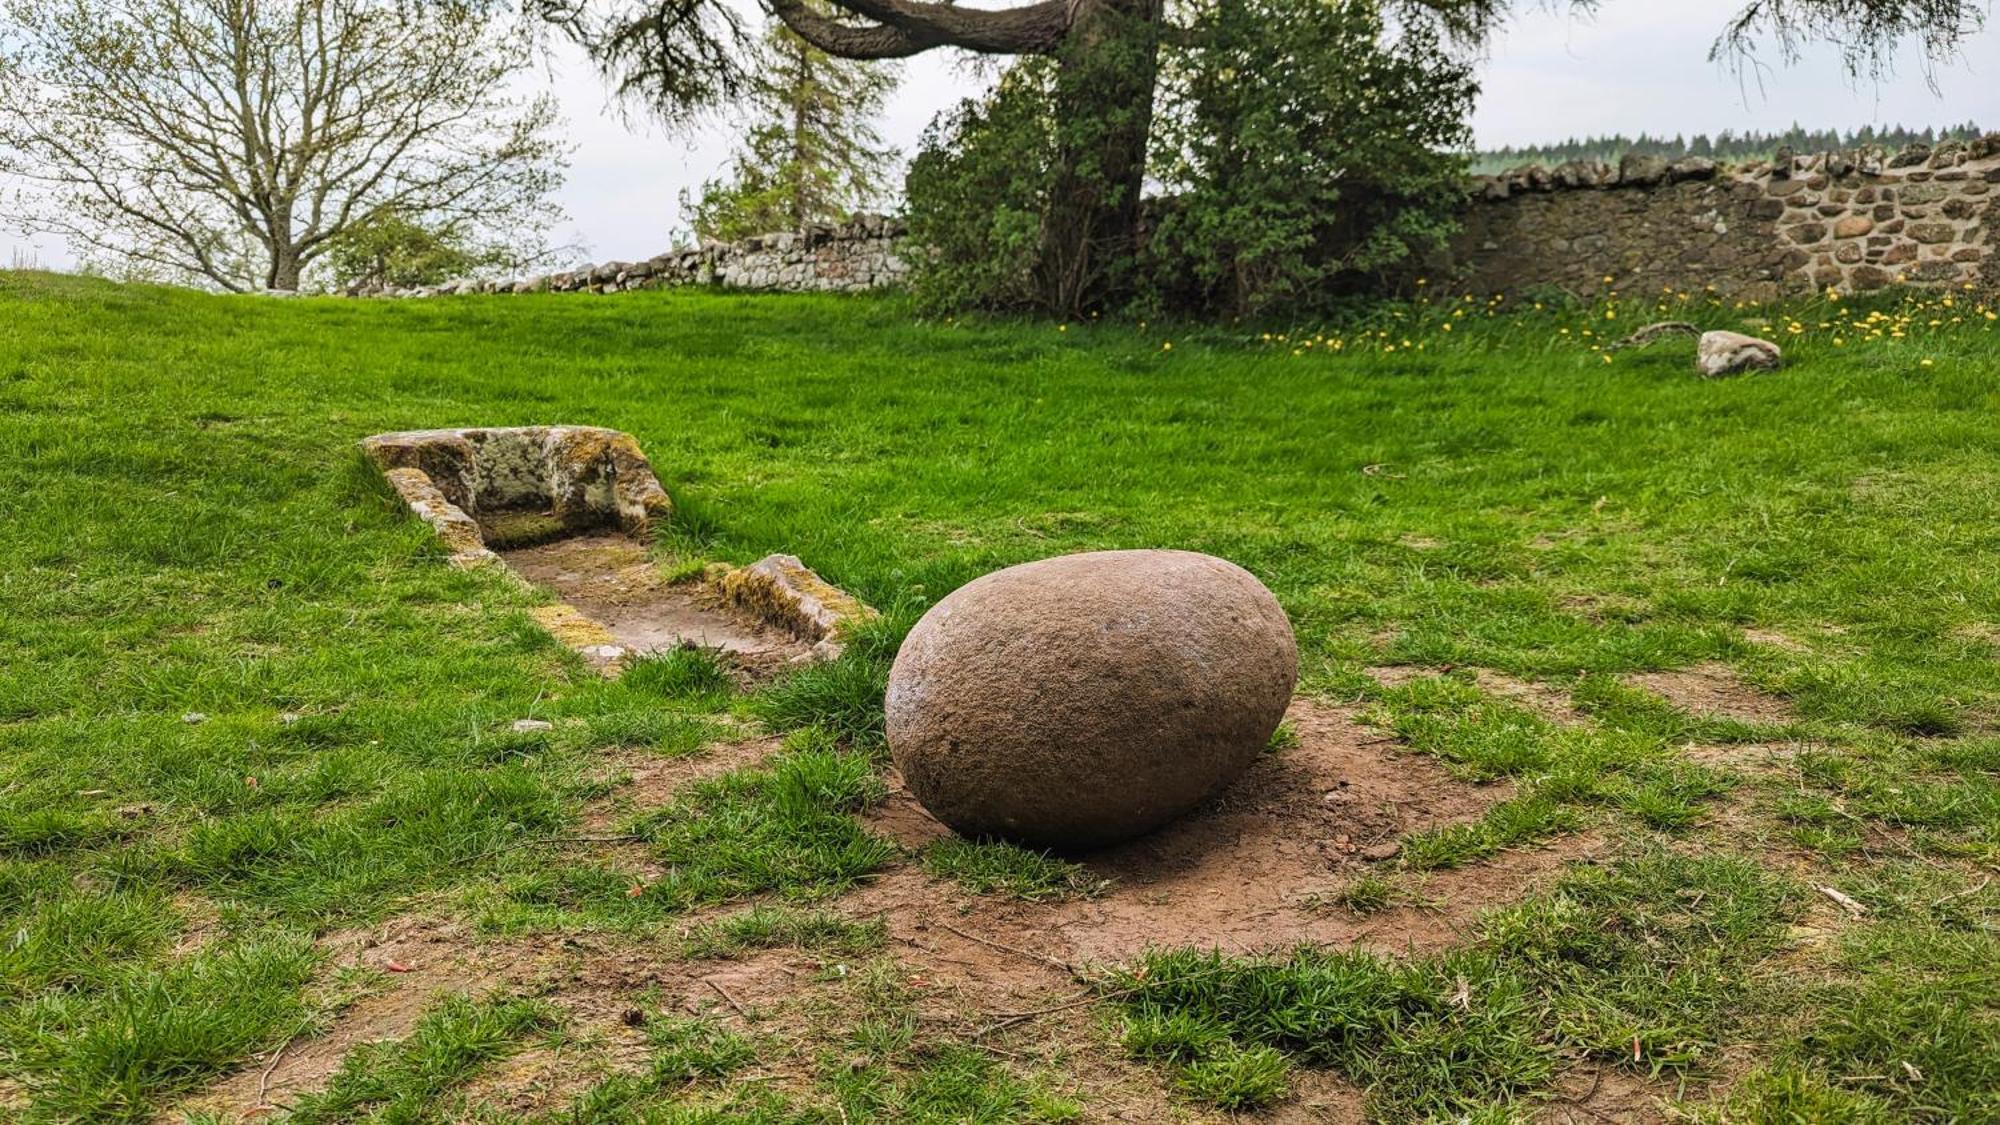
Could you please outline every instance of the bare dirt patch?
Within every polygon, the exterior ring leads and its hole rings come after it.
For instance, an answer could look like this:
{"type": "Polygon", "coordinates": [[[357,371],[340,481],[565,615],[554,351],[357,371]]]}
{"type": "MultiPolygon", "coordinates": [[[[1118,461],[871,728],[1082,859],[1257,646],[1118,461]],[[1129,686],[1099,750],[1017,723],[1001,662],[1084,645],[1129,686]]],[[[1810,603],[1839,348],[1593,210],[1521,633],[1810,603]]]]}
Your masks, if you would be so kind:
{"type": "MultiPolygon", "coordinates": [[[[1182,1101],[1161,1070],[1124,1059],[1115,1045],[1116,1027],[1090,982],[1098,970],[1158,946],[1194,946],[1248,954],[1312,943],[1400,954],[1438,950],[1464,941],[1481,912],[1518,899],[1603,843],[1581,835],[1409,883],[1411,903],[1362,917],[1325,901],[1359,874],[1389,869],[1400,835],[1478,818],[1511,789],[1456,780],[1439,764],[1358,723],[1351,709],[1300,699],[1289,711],[1298,744],[1261,758],[1237,783],[1196,813],[1149,837],[1079,859],[1109,886],[1096,898],[1040,903],[972,893],[906,863],[827,905],[848,918],[881,918],[889,935],[888,964],[926,1034],[976,1040],[1025,1073],[1046,1072],[1085,1105],[1091,1121],[1221,1120],[1182,1101]]],[[[481,1074],[465,1092],[469,1102],[515,1117],[557,1109],[609,1073],[641,1066],[648,1050],[633,1009],[699,1012],[786,1047],[765,1059],[777,1088],[806,1094],[824,1045],[860,1001],[848,975],[866,965],[837,965],[810,951],[776,949],[726,961],[674,961],[671,941],[605,933],[483,941],[463,923],[416,916],[325,938],[331,964],[376,970],[377,989],[342,1011],[326,1033],[300,1037],[276,1056],[266,1055],[179,1109],[208,1108],[233,1116],[260,1116],[324,1085],[355,1045],[407,1035],[441,993],[503,991],[544,997],[566,1014],[566,1046],[537,1041],[481,1074]]],[[[694,758],[620,757],[610,766],[629,781],[592,816],[594,826],[615,823],[616,811],[662,804],[693,781],[762,760],[776,739],[730,742],[694,758]]],[[[1362,1095],[1336,1076],[1303,1070],[1273,1121],[1359,1121],[1362,1095]]],[[[915,849],[945,834],[891,777],[891,798],[867,815],[870,826],[915,849]]]]}
{"type": "Polygon", "coordinates": [[[1990,622],[1979,621],[1963,625],[1954,630],[1954,635],[1966,641],[2000,649],[2000,626],[1990,622]]]}
{"type": "Polygon", "coordinates": [[[1475,673],[1475,681],[1481,690],[1492,696],[1514,703],[1553,722],[1571,724],[1585,722],[1586,718],[1575,706],[1567,692],[1543,682],[1523,680],[1487,669],[1477,669],[1475,673]]]}
{"type": "Polygon", "coordinates": [[[812,643],[767,623],[731,610],[708,585],[696,582],[668,583],[639,541],[619,534],[590,534],[498,552],[503,561],[526,580],[549,591],[604,628],[616,645],[635,654],[652,653],[687,645],[722,650],[752,672],[767,673],[812,656],[812,643]]]}
{"type": "Polygon", "coordinates": [[[1798,756],[1806,747],[1800,743],[1748,743],[1744,744],[1698,745],[1687,747],[1683,752],[1689,760],[1700,765],[1730,769],[1757,776],[1773,777],[1789,774],[1798,756]]]}
{"type": "Polygon", "coordinates": [[[1810,645],[1786,633],[1772,629],[1752,629],[1744,630],[1744,638],[1754,644],[1794,653],[1802,653],[1810,651],[1810,645]]]}
{"type": "Polygon", "coordinates": [[[1626,674],[1622,679],[1628,684],[1652,692],[1690,714],[1757,724],[1781,725],[1794,721],[1798,715],[1790,702],[1764,693],[1740,679],[1736,672],[1725,665],[1710,663],[1673,671],[1626,674]]]}
{"type": "Polygon", "coordinates": [[[792,998],[822,965],[811,955],[784,948],[730,961],[675,961],[664,942],[637,942],[621,935],[578,935],[483,941],[462,922],[417,915],[323,937],[330,969],[361,968],[380,973],[377,988],[340,1011],[324,1034],[302,1034],[273,1053],[267,1053],[164,1117],[177,1122],[185,1112],[207,1110],[237,1120],[279,1112],[303,1094],[323,1088],[353,1049],[365,1043],[404,1038],[441,997],[452,994],[479,996],[495,992],[545,998],[561,1012],[571,1041],[590,1045],[566,1051],[535,1045],[479,1076],[469,1093],[518,1114],[558,1108],[605,1073],[637,1064],[649,1051],[635,1005],[684,1014],[708,1013],[743,1026],[792,998]]]}
{"type": "Polygon", "coordinates": [[[514,957],[499,965],[490,950],[474,950],[460,925],[419,917],[399,918],[375,927],[338,932],[321,939],[332,970],[359,968],[382,974],[379,987],[341,1010],[325,1034],[300,1034],[161,1118],[179,1122],[183,1113],[206,1110],[237,1118],[261,1117],[289,1104],[300,1094],[324,1087],[351,1049],[365,1043],[407,1035],[438,994],[476,991],[519,967],[514,957]]]}
{"type": "Polygon", "coordinates": [[[1671,1120],[1666,1107],[1677,1098],[1675,1087],[1630,1072],[1603,1067],[1589,1066],[1575,1069],[1559,1078],[1552,1093],[1552,1100],[1535,1115],[1535,1120],[1546,1125],[1589,1125],[1612,1122],[1628,1125],[1650,1125],[1671,1120]]]}
{"type": "Polygon", "coordinates": [[[1365,1096],[1361,1090],[1328,1071],[1295,1070],[1291,1077],[1291,1097],[1260,1116],[1259,1120],[1275,1125],[1357,1125],[1367,1120],[1365,1096]]]}
{"type": "Polygon", "coordinates": [[[1400,687],[1420,679],[1433,678],[1444,674],[1444,669],[1414,665],[1387,665],[1366,668],[1365,673],[1384,687],[1400,687]]]}
{"type": "MultiPolygon", "coordinates": [[[[1435,875],[1424,890],[1436,908],[1400,908],[1361,918],[1323,903],[1355,877],[1394,857],[1402,835],[1475,819],[1512,792],[1506,784],[1474,785],[1455,779],[1436,760],[1402,751],[1393,740],[1359,724],[1349,710],[1301,698],[1289,711],[1300,744],[1262,759],[1239,781],[1199,811],[1152,835],[1079,860],[1110,886],[1103,894],[1083,901],[1037,904],[970,895],[914,871],[899,872],[845,900],[851,910],[885,915],[898,939],[923,942],[973,969],[990,984],[1035,967],[1122,962],[1152,946],[1189,945],[1245,953],[1309,943],[1360,945],[1396,952],[1453,945],[1481,909],[1517,898],[1535,881],[1595,845],[1583,836],[1544,848],[1510,852],[1489,863],[1435,875]],[[941,922],[1029,954],[977,948],[978,942],[932,924],[941,922]]],[[[896,796],[873,821],[907,845],[919,845],[943,833],[906,797],[896,796]]]]}

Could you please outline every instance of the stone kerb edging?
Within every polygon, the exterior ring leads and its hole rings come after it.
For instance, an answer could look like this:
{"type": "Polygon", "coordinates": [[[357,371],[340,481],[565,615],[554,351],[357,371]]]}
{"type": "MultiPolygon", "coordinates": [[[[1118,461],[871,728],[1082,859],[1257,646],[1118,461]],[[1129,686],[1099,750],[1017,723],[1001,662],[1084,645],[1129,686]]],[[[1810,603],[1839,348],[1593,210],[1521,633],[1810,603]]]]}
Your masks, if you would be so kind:
{"type": "MultiPolygon", "coordinates": [[[[498,565],[522,583],[488,542],[482,522],[521,512],[545,513],[552,534],[576,534],[607,525],[644,544],[671,516],[672,503],[633,436],[619,431],[591,426],[526,426],[422,430],[377,434],[361,440],[360,449],[414,514],[429,524],[450,553],[450,564],[467,569],[498,565]]],[[[854,629],[878,617],[876,610],[818,575],[795,556],[776,553],[746,567],[713,564],[701,577],[720,602],[811,643],[811,660],[837,659],[854,629]]],[[[631,656],[600,624],[564,602],[534,609],[535,618],[556,638],[614,675],[631,656]]]]}
{"type": "Polygon", "coordinates": [[[643,538],[670,515],[672,504],[634,438],[619,431],[586,425],[421,430],[378,434],[362,440],[360,448],[414,512],[430,524],[452,551],[455,566],[479,566],[495,558],[485,542],[478,519],[487,513],[522,509],[546,511],[555,525],[572,531],[607,523],[635,537],[643,538]]]}

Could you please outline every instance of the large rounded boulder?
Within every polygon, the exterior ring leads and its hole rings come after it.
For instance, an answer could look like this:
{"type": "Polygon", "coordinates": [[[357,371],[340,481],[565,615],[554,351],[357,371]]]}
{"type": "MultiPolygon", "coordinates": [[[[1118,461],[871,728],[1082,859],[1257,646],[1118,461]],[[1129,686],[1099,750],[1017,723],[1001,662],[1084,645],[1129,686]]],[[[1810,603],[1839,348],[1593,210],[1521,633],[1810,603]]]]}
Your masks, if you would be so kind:
{"type": "Polygon", "coordinates": [[[999,836],[1041,847],[1075,850],[1104,846],[1148,832],[1196,807],[1254,762],[1282,720],[1297,680],[1297,651],[1289,622],[1274,596],[1249,572],[1220,558],[1185,551],[1137,550],[1077,554],[1011,567],[967,583],[934,606],[909,634],[891,670],[886,702],[889,746],[910,792],[939,820],[966,836],[999,836]]]}

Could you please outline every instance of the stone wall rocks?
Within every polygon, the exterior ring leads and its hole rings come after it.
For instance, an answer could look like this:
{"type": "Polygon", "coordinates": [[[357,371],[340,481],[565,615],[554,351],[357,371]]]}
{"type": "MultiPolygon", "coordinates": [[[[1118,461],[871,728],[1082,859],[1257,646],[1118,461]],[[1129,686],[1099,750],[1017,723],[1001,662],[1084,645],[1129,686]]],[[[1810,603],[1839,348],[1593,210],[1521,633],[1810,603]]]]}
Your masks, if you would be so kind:
{"type": "Polygon", "coordinates": [[[1607,182],[1604,167],[1572,163],[1553,170],[1530,166],[1474,181],[1460,235],[1433,268],[1476,295],[1556,287],[1584,297],[1615,288],[1628,292],[1704,290],[1757,300],[1826,289],[1860,293],[1898,284],[1927,288],[1999,285],[2000,133],[1971,142],[1912,147],[1894,154],[1875,149],[1793,156],[1726,169],[1702,157],[1673,162],[1629,155],[1607,182]]]}
{"type": "MultiPolygon", "coordinates": [[[[1896,154],[1872,148],[1798,156],[1782,151],[1774,159],[1727,168],[1708,158],[1628,155],[1616,166],[1600,161],[1572,161],[1552,169],[1536,164],[1470,180],[1461,231],[1445,252],[1425,264],[1427,272],[1475,294],[1520,293],[1551,287],[1586,297],[1614,288],[1627,292],[1700,291],[1756,301],[1827,289],[1862,293],[1900,284],[1926,288],[2000,287],[2000,133],[1972,141],[1910,147],[1896,154]]],[[[861,214],[847,223],[678,248],[640,262],[611,262],[524,278],[453,280],[434,287],[355,295],[414,296],[559,291],[609,293],[642,288],[697,285],[755,290],[854,291],[897,286],[907,278],[906,231],[900,220],[861,214]]]]}
{"type": "Polygon", "coordinates": [[[843,224],[815,226],[797,232],[776,232],[732,242],[707,241],[697,246],[681,247],[639,262],[614,261],[526,277],[498,279],[456,279],[433,286],[405,289],[353,291],[352,296],[421,297],[486,293],[582,292],[609,293],[645,288],[704,285],[744,289],[804,291],[854,291],[895,286],[905,278],[908,269],[901,252],[905,229],[899,220],[864,213],[843,224]]]}

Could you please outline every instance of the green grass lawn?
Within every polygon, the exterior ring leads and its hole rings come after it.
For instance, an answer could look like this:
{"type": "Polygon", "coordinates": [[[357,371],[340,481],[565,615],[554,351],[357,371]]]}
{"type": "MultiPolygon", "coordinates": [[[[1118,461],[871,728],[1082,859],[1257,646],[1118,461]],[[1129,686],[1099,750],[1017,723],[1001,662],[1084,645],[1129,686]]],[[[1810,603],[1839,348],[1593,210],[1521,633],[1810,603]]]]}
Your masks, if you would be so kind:
{"type": "MultiPolygon", "coordinates": [[[[1106,998],[1133,1057],[1158,1061],[1191,1106],[1251,1107],[1282,1095],[1288,1068],[1330,1068],[1366,1089],[1384,1120],[1529,1112],[1565,1058],[1615,1063],[1643,1045],[1642,1074],[1708,1080],[1685,1110],[1728,1120],[1994,1120],[2000,1106],[2000,608],[2000,331],[1972,298],[1744,310],[1672,295],[1582,308],[1435,300],[1286,332],[1107,324],[920,323],[895,299],[652,293],[377,302],[235,298],[0,272],[0,1112],[36,1120],[142,1119],[336,1016],[351,982],[329,979],[316,938],[427,902],[499,929],[575,926],[644,934],[697,907],[758,896],[833,897],[894,857],[845,814],[874,798],[882,663],[922,608],[988,569],[1074,550],[1150,546],[1214,552],[1260,575],[1293,617],[1306,693],[1369,701],[1378,723],[1467,776],[1513,779],[1517,795],[1474,826],[1408,841],[1393,882],[1591,825],[1618,836],[1622,857],[1495,915],[1453,955],[1404,963],[1322,949],[1234,963],[1164,950],[1106,998]],[[885,611],[888,625],[839,664],[738,702],[686,669],[602,682],[529,620],[533,597],[492,574],[459,572],[359,461],[356,439],[390,429],[553,422],[603,424],[636,434],[677,504],[662,555],[741,562],[785,550],[885,611]],[[731,712],[798,732],[775,763],[706,782],[631,826],[676,872],[669,893],[629,898],[617,873],[551,864],[593,792],[588,765],[607,746],[691,754],[729,728],[731,712]],[[1605,340],[1690,308],[1711,327],[1751,326],[1788,346],[1784,372],[1713,382],[1693,377],[1685,341],[1605,359],[1605,340]],[[1782,730],[1691,716],[1623,684],[1619,674],[1722,662],[1797,712],[1782,730]],[[1491,670],[1563,689],[1593,721],[1565,727],[1483,694],[1465,674],[1384,689],[1363,668],[1399,664],[1491,670]],[[1691,742],[1787,741],[1801,752],[1779,782],[1691,762],[1691,742]],[[1700,834],[1721,794],[1756,785],[1773,833],[1754,841],[1700,834]],[[1802,920],[1831,904],[1823,885],[1862,905],[1831,941],[1800,947],[1802,920]],[[525,716],[567,720],[547,734],[508,730],[525,716]],[[1480,1001],[1440,1001],[1471,981],[1480,1001]]],[[[799,1095],[737,1091],[721,1120],[1089,1118],[1054,1073],[1031,1073],[970,1041],[922,1051],[905,1037],[799,1095]]],[[[562,1033],[529,998],[444,1003],[408,1041],[359,1051],[299,1120],[450,1119],[463,1080],[523,1040],[562,1033]]],[[[713,1028],[656,1020],[654,1069],[609,1080],[565,1120],[664,1120],[690,1089],[722,1091],[762,1046],[713,1028]]],[[[929,866],[993,894],[1060,895],[1087,881],[1051,862],[939,853],[929,866]]],[[[705,941],[871,941],[835,918],[783,915],[705,941]]]]}

